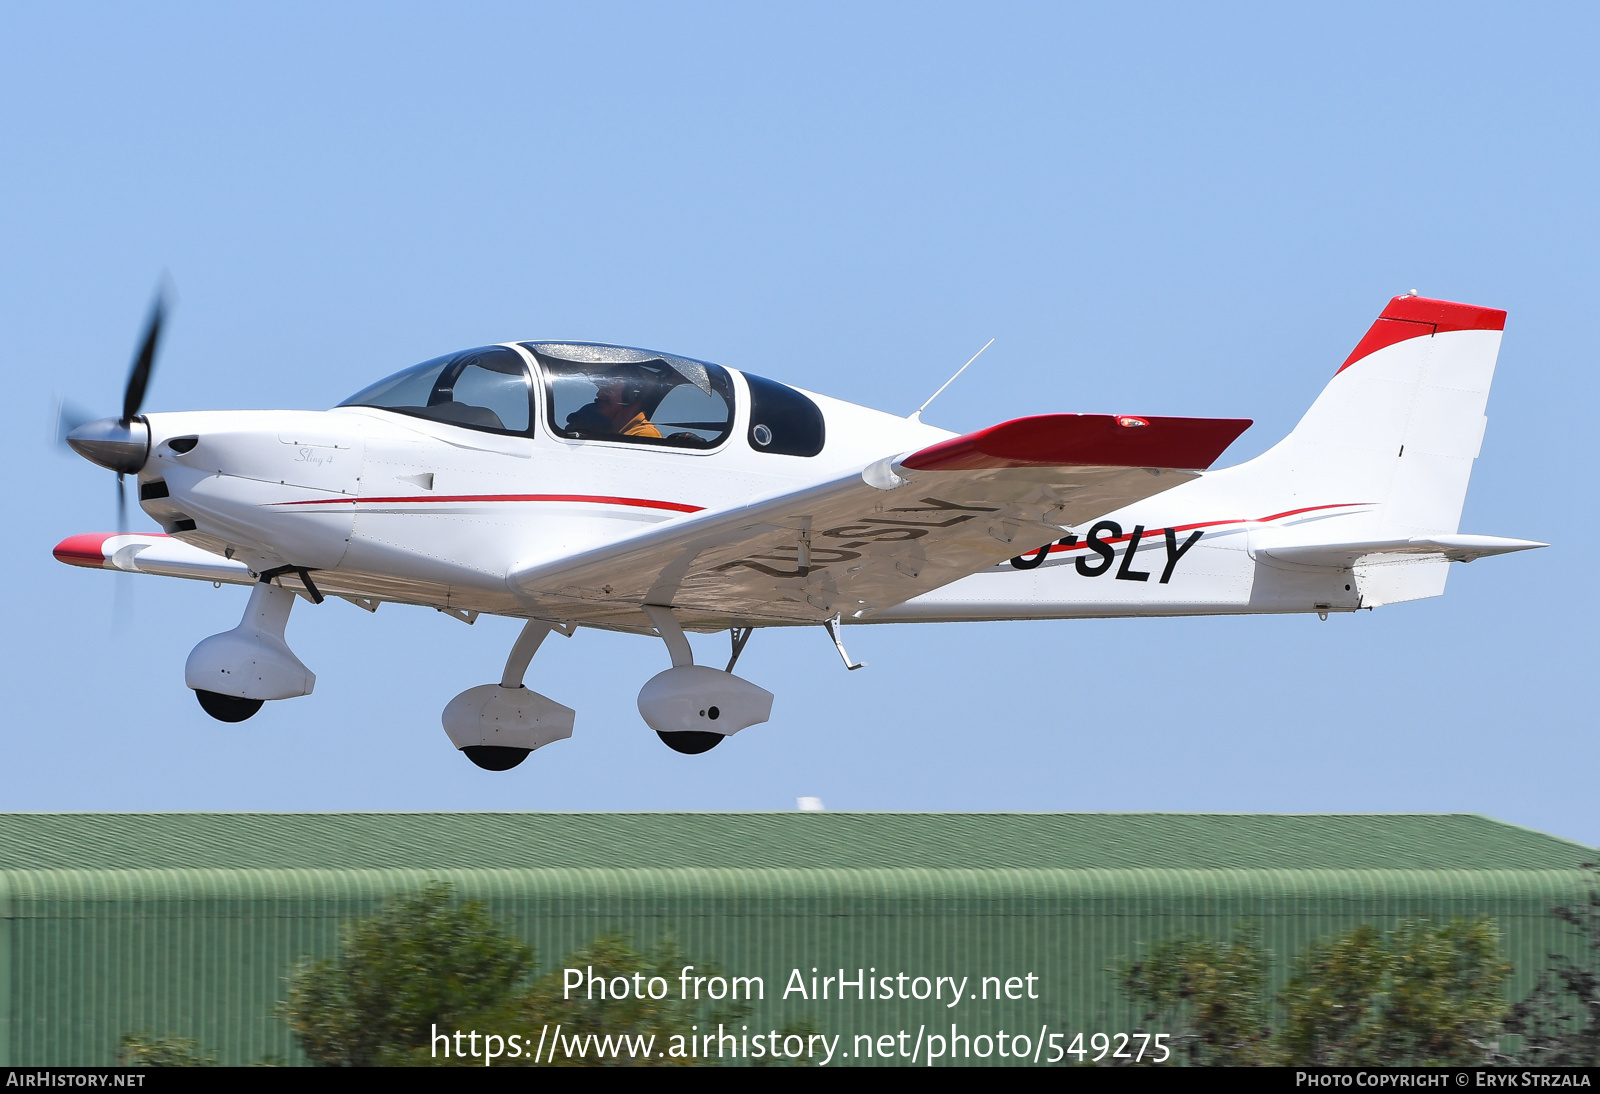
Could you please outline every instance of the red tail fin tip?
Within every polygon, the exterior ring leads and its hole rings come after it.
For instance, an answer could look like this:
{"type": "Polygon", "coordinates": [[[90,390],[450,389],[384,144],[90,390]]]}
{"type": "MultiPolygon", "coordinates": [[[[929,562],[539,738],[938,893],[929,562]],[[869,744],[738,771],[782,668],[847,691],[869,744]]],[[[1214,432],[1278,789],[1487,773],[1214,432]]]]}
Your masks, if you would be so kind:
{"type": "Polygon", "coordinates": [[[1341,372],[1355,362],[1383,348],[1411,338],[1429,336],[1440,332],[1470,330],[1504,330],[1506,315],[1502,310],[1402,294],[1392,299],[1340,368],[1341,372]]]}

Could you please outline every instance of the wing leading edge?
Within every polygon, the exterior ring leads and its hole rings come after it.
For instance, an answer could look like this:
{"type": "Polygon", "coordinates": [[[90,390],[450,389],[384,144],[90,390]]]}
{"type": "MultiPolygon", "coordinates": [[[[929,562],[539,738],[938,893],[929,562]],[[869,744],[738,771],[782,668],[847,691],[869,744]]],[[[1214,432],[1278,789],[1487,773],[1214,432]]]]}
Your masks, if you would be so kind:
{"type": "Polygon", "coordinates": [[[838,615],[856,620],[1038,547],[1070,528],[1193,479],[1250,425],[1249,420],[1077,415],[1048,415],[1020,419],[889,458],[833,480],[670,521],[608,546],[569,556],[531,561],[507,577],[533,615],[632,629],[648,629],[643,605],[673,607],[686,626],[714,629],[730,626],[819,623],[838,615]]]}

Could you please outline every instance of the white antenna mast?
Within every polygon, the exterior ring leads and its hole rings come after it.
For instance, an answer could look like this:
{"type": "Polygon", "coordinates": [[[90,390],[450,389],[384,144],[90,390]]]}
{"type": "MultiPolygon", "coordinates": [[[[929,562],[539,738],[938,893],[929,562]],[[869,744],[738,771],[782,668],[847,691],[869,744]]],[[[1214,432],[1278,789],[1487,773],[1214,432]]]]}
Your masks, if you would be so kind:
{"type": "Polygon", "coordinates": [[[960,376],[996,339],[992,338],[959,369],[916,410],[907,419],[920,424],[922,411],[960,376]]]}

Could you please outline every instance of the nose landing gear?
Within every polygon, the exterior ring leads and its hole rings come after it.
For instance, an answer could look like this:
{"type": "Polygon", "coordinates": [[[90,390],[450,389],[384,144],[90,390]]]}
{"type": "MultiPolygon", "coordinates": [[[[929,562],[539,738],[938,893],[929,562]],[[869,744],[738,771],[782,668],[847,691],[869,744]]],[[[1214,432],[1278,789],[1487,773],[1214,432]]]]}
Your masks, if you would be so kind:
{"type": "Polygon", "coordinates": [[[297,658],[284,641],[286,623],[297,595],[293,590],[273,584],[267,574],[252,589],[241,623],[234,629],[207,637],[194,648],[185,665],[185,683],[196,692],[201,706],[212,717],[225,722],[240,722],[254,715],[266,701],[289,698],[312,693],[316,676],[297,658]]]}

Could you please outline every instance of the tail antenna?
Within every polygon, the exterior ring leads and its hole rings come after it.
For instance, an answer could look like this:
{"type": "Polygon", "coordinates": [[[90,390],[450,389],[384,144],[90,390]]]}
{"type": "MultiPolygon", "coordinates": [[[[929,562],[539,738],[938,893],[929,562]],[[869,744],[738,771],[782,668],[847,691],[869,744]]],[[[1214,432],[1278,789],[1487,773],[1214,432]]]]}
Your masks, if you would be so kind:
{"type": "Polygon", "coordinates": [[[916,410],[908,416],[909,420],[921,424],[921,413],[982,354],[996,339],[992,338],[981,348],[916,410]]]}

